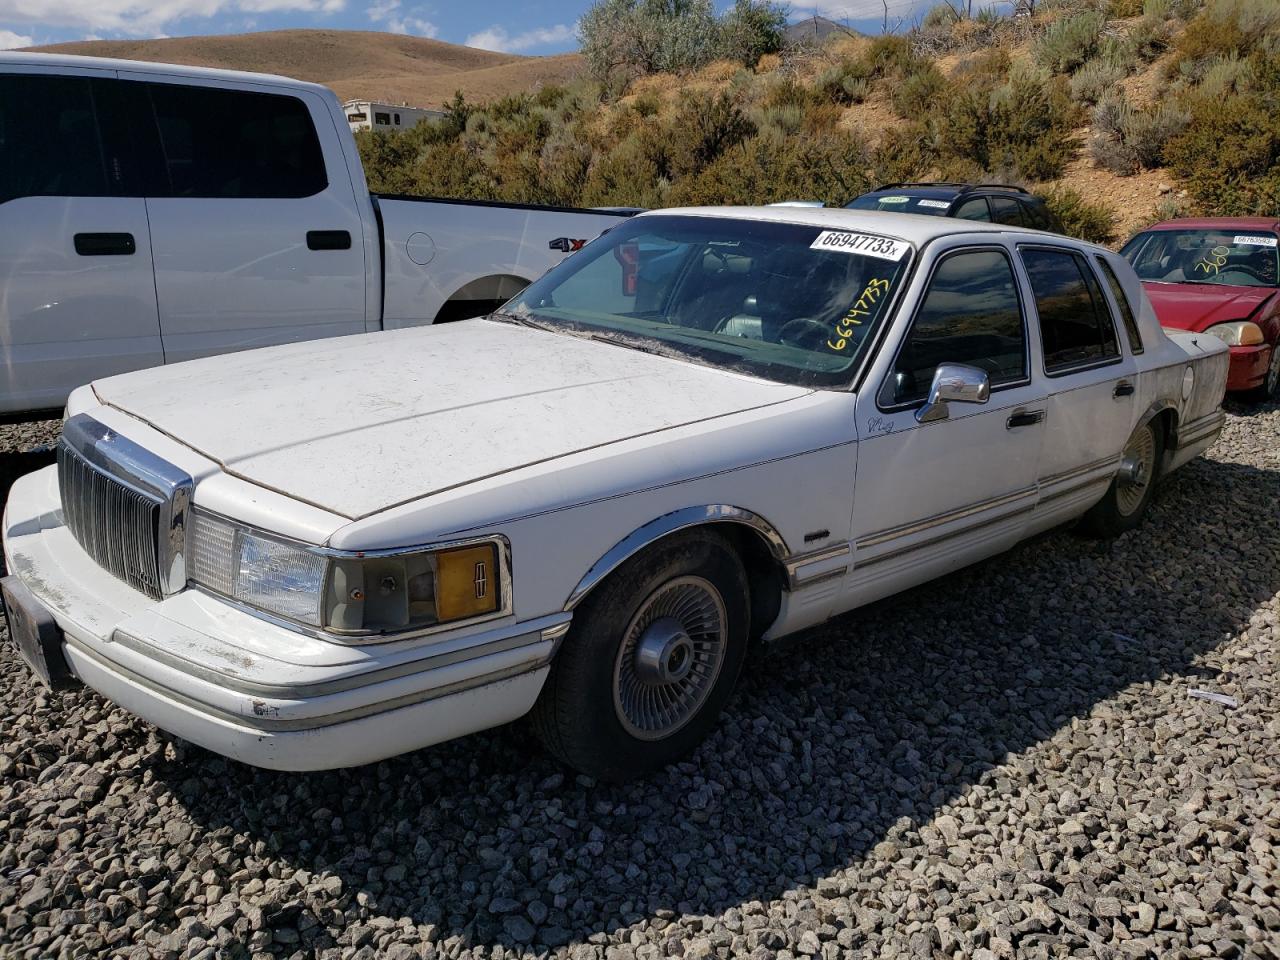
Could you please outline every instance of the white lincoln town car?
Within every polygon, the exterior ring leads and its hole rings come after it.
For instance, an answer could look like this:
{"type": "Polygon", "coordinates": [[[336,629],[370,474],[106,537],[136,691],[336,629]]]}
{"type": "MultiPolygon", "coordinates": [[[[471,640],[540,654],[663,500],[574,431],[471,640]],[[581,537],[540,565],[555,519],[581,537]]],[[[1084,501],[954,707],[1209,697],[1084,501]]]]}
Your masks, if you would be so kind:
{"type": "Polygon", "coordinates": [[[904,214],[779,207],[674,210],[642,215],[612,228],[484,320],[271,348],[106,378],[72,394],[55,465],[19,479],[4,513],[5,599],[13,639],[33,671],[53,688],[82,683],[171,733],[252,765],[297,771],[362,764],[531,715],[546,745],[572,767],[606,779],[645,774],[692,750],[723,710],[752,642],[780,637],[1002,551],[1034,533],[1072,521],[1087,534],[1111,537],[1138,526],[1159,478],[1208,448],[1222,428],[1227,348],[1213,336],[1163,333],[1130,265],[1109,250],[1046,233],[904,214]]]}

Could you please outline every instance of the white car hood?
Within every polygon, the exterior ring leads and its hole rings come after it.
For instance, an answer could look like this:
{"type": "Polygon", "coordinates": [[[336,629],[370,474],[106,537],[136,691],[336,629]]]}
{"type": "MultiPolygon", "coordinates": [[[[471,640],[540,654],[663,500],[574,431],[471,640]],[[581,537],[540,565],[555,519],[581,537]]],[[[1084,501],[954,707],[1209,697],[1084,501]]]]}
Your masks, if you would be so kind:
{"type": "Polygon", "coordinates": [[[93,384],[100,401],[146,422],[221,464],[228,473],[353,519],[399,504],[503,473],[614,442],[792,399],[811,392],[589,340],[488,321],[478,321],[301,343],[200,360],[105,379],[93,384]]]}

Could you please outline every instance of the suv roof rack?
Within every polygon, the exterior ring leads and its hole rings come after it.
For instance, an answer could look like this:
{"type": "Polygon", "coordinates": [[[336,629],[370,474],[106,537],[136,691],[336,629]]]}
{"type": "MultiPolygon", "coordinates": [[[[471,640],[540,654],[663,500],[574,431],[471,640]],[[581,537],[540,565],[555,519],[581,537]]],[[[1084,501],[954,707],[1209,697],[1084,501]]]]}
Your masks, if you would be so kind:
{"type": "Polygon", "coordinates": [[[872,192],[901,188],[920,187],[956,187],[962,193],[981,188],[994,188],[1008,190],[1023,194],[1031,194],[1025,188],[1015,185],[991,182],[973,184],[965,182],[949,181],[918,181],[914,182],[903,182],[884,184],[875,188],[872,192]]]}

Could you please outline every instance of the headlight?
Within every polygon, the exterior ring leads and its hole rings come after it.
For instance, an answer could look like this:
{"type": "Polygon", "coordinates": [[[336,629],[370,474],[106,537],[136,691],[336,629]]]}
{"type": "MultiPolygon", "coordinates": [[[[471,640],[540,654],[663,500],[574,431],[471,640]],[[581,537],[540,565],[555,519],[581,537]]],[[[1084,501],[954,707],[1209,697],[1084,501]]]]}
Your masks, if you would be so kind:
{"type": "Polygon", "coordinates": [[[197,509],[191,523],[190,582],[274,615],[342,636],[357,638],[429,629],[434,626],[497,615],[506,611],[507,591],[504,544],[495,538],[436,549],[407,552],[391,551],[349,555],[331,553],[312,546],[269,534],[197,509]]]}
{"type": "Polygon", "coordinates": [[[1222,340],[1230,346],[1243,346],[1260,344],[1266,341],[1263,332],[1257,324],[1247,321],[1236,321],[1217,324],[1208,328],[1205,332],[1222,340]]]}

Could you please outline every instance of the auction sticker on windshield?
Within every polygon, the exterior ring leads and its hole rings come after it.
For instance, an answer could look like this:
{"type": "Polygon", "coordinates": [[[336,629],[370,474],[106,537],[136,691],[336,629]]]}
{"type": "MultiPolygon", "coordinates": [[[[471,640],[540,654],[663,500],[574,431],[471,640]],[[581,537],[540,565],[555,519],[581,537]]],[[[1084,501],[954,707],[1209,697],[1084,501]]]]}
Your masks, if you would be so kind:
{"type": "Polygon", "coordinates": [[[1277,247],[1277,237],[1260,236],[1238,235],[1233,238],[1234,245],[1254,245],[1268,247],[1277,247]]]}
{"type": "Polygon", "coordinates": [[[939,209],[949,209],[951,203],[948,201],[929,199],[921,199],[917,201],[917,206],[934,208],[939,209]]]}
{"type": "Polygon", "coordinates": [[[811,245],[811,249],[840,251],[852,254],[861,254],[899,262],[910,248],[906,242],[890,238],[843,231],[822,231],[811,245]]]}

